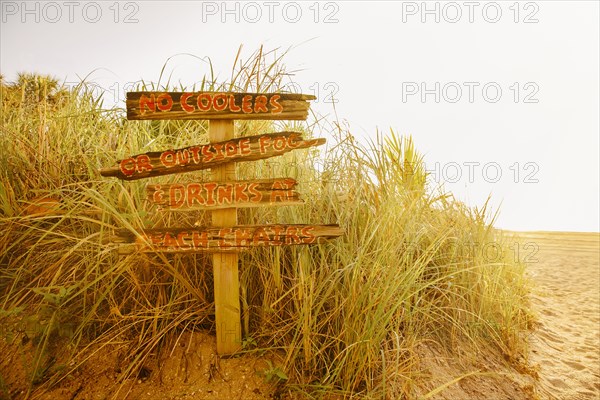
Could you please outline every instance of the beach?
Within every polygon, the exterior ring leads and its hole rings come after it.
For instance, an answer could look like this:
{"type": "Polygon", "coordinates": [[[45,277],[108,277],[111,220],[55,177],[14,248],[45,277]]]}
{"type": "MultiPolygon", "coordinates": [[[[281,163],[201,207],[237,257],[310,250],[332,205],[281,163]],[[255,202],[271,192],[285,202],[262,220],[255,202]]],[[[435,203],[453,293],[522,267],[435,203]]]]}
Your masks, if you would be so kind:
{"type": "Polygon", "coordinates": [[[537,385],[537,393],[541,399],[600,399],[600,245],[600,235],[595,233],[536,232],[518,233],[522,240],[521,247],[529,258],[528,263],[529,274],[535,285],[531,295],[533,311],[537,314],[539,324],[530,337],[530,363],[539,365],[539,381],[537,385]]]}

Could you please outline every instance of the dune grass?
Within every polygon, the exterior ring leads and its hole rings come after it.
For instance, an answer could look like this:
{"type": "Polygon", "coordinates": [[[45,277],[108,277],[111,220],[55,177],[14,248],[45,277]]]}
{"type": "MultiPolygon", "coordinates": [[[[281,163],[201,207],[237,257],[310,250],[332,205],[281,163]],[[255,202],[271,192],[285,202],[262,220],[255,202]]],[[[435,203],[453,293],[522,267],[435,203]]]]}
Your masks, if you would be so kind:
{"type": "MultiPolygon", "coordinates": [[[[328,394],[362,397],[411,398],[419,379],[415,346],[431,341],[451,350],[492,346],[514,361],[524,354],[523,334],[530,321],[526,300],[528,289],[522,264],[514,260],[505,239],[494,228],[488,208],[471,209],[437,188],[430,187],[412,139],[391,132],[376,135],[366,144],[360,144],[346,127],[326,128],[322,119],[309,123],[236,122],[236,133],[241,136],[294,128],[313,136],[329,135],[325,151],[300,150],[275,159],[239,164],[239,179],[289,176],[298,180],[305,205],[239,210],[239,224],[274,223],[339,223],[346,233],[341,239],[318,245],[254,250],[241,255],[240,279],[243,328],[247,352],[268,349],[281,352],[288,391],[317,397],[328,394]]],[[[125,121],[122,109],[106,109],[85,83],[68,91],[51,78],[24,74],[15,83],[1,82],[0,181],[0,318],[6,340],[31,339],[36,350],[28,369],[30,392],[58,383],[79,368],[98,349],[118,342],[127,346],[122,362],[122,379],[134,376],[147,361],[168,352],[171,344],[183,331],[200,329],[213,330],[214,316],[211,258],[207,255],[123,254],[109,241],[113,230],[184,226],[209,222],[208,212],[170,213],[157,211],[144,200],[146,181],[128,182],[101,178],[97,170],[131,154],[207,142],[207,122],[197,121],[125,121]]],[[[229,83],[219,85],[211,75],[196,90],[240,90],[266,92],[278,90],[287,76],[281,57],[259,51],[244,61],[238,56],[229,83]]],[[[209,178],[204,171],[157,178],[152,182],[185,181],[209,178]]],[[[177,87],[169,82],[139,88],[177,87]]]]}

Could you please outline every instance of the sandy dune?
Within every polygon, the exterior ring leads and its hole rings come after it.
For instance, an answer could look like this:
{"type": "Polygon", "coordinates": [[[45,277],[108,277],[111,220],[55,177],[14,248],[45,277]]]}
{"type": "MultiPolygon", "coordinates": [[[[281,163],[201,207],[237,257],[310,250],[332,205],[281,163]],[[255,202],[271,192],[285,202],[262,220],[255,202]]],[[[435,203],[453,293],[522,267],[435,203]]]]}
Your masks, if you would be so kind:
{"type": "Polygon", "coordinates": [[[596,233],[534,232],[518,233],[522,240],[520,257],[528,257],[529,273],[535,284],[532,300],[533,310],[538,314],[540,325],[530,338],[531,346],[531,362],[539,365],[539,380],[537,391],[541,399],[600,399],[600,234],[596,233]]]}

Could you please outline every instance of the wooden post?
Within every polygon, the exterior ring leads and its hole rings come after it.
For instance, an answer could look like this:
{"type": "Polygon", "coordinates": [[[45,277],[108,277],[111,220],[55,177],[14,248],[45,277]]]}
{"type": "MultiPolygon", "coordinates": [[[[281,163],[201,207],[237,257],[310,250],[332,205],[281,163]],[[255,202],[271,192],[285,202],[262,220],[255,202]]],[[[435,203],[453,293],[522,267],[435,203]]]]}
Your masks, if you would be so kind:
{"type": "Polygon", "coordinates": [[[212,228],[197,229],[184,227],[146,230],[142,236],[128,232],[116,235],[114,239],[121,243],[135,244],[140,251],[185,252],[213,251],[214,293],[217,341],[217,354],[229,355],[241,350],[241,322],[238,265],[238,252],[260,246],[309,245],[340,236],[344,232],[336,225],[271,224],[267,225],[237,226],[237,207],[248,207],[302,204],[299,194],[294,191],[295,180],[288,178],[246,181],[236,181],[236,162],[253,161],[282,155],[290,151],[325,144],[325,138],[304,140],[299,132],[282,132],[256,135],[235,139],[234,120],[303,120],[307,119],[310,103],[317,98],[312,95],[281,93],[184,92],[128,92],[126,105],[128,120],[209,120],[209,143],[184,148],[150,152],[129,157],[108,168],[101,169],[100,175],[127,180],[132,180],[212,168],[212,182],[199,182],[183,184],[152,185],[148,187],[150,201],[169,210],[181,208],[212,209],[212,228]]]}
{"type": "MultiPolygon", "coordinates": [[[[215,253],[213,257],[214,291],[217,344],[217,354],[222,355],[232,354],[241,349],[241,320],[239,294],[238,253],[215,253]]],[[[219,142],[234,138],[234,120],[210,120],[209,125],[209,142],[219,142]]],[[[237,225],[237,212],[235,208],[212,210],[212,226],[217,227],[231,227],[237,225]]],[[[213,168],[212,179],[218,182],[234,180],[237,176],[234,162],[213,168]]]]}

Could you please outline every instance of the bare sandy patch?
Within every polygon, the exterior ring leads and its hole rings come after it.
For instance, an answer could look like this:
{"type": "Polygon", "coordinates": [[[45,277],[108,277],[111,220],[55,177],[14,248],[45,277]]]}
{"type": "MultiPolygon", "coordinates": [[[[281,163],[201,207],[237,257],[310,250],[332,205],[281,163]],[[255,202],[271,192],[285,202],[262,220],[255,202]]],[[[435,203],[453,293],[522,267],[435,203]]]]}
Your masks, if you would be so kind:
{"type": "Polygon", "coordinates": [[[600,399],[600,233],[533,232],[519,233],[521,240],[521,256],[527,256],[529,273],[535,284],[532,296],[532,307],[539,319],[539,326],[530,337],[531,354],[530,361],[534,364],[539,364],[540,374],[537,391],[541,399],[600,399]]]}

